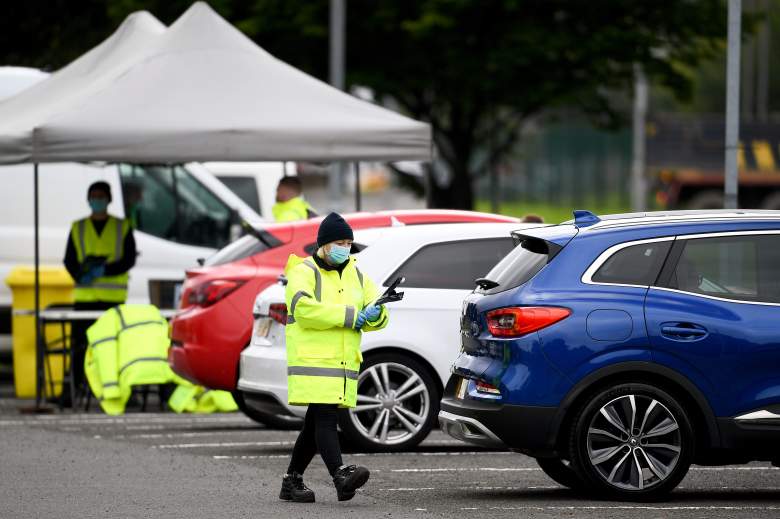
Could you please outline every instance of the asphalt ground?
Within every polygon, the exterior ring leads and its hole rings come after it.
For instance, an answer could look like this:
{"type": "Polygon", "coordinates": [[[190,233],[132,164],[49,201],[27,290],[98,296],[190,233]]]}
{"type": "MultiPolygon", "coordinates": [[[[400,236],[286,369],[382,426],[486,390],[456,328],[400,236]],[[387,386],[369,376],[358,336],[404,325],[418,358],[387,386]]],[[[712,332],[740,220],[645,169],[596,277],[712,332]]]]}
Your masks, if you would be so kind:
{"type": "Polygon", "coordinates": [[[281,476],[285,471],[296,432],[263,429],[238,413],[205,415],[178,415],[168,412],[133,412],[117,418],[95,413],[21,414],[17,408],[30,403],[0,398],[0,518],[10,518],[236,518],[370,518],[573,517],[596,518],[624,517],[639,518],[679,517],[690,518],[780,517],[780,470],[765,464],[724,467],[694,467],[667,502],[644,504],[601,501],[580,496],[548,479],[531,458],[508,452],[487,451],[463,444],[436,431],[416,451],[392,454],[346,453],[345,462],[366,465],[371,471],[371,479],[352,501],[339,503],[322,461],[316,457],[304,479],[317,494],[316,504],[283,503],[278,497],[281,476]]]}

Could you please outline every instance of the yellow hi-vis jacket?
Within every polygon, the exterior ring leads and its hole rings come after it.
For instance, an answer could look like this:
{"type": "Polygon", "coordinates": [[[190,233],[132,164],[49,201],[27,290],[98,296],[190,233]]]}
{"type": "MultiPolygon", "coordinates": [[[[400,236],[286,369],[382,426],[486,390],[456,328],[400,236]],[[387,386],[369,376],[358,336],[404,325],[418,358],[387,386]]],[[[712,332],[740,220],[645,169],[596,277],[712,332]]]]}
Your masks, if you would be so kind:
{"type": "MultiPolygon", "coordinates": [[[[311,257],[303,259],[293,254],[289,258],[285,271],[288,282],[286,288],[286,301],[288,309],[288,322],[286,328],[286,339],[288,374],[288,402],[294,405],[305,405],[311,403],[325,403],[338,404],[343,407],[352,407],[356,406],[357,382],[362,356],[360,348],[361,331],[354,328],[358,313],[378,296],[378,290],[374,283],[357,269],[355,257],[351,257],[340,275],[338,271],[320,269],[311,257]]],[[[374,331],[386,327],[389,317],[384,307],[376,321],[365,324],[363,331],[374,331]]]]}
{"type": "Polygon", "coordinates": [[[273,205],[272,210],[275,222],[284,222],[308,219],[316,215],[313,209],[303,198],[299,196],[291,199],[285,202],[278,202],[273,205]]]}
{"type": "MultiPolygon", "coordinates": [[[[73,222],[70,235],[75,247],[79,263],[83,263],[88,256],[97,256],[106,257],[106,263],[115,262],[122,258],[124,251],[124,241],[131,227],[128,221],[110,215],[100,236],[89,217],[73,222]]],[[[97,301],[115,303],[123,303],[127,297],[128,273],[111,276],[102,276],[85,285],[77,282],[74,294],[75,302],[92,302],[97,301]]]]}
{"type": "Polygon", "coordinates": [[[168,335],[168,324],[154,305],[120,305],[106,311],[87,331],[88,345],[85,360],[85,372],[90,388],[99,401],[102,409],[109,415],[122,414],[132,391],[132,385],[155,384],[163,384],[176,381],[167,361],[167,354],[170,342],[168,335]]]}

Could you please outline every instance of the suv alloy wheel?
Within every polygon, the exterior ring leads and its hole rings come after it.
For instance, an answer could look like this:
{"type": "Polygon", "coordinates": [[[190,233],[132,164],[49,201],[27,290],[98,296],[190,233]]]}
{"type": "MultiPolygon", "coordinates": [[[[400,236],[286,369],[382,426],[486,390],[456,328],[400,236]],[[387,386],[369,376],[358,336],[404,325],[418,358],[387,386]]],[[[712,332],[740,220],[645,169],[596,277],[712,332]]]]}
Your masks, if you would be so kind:
{"type": "Polygon", "coordinates": [[[571,431],[570,446],[573,468],[586,485],[607,497],[629,500],[651,500],[659,498],[675,488],[686,474],[692,459],[694,444],[692,426],[677,399],[659,388],[642,383],[628,383],[601,390],[584,406],[575,420],[571,431]]]}
{"type": "Polygon", "coordinates": [[[374,451],[398,451],[414,447],[427,437],[438,416],[440,396],[433,379],[426,368],[413,359],[398,354],[380,354],[365,359],[358,381],[357,407],[346,410],[342,415],[341,428],[351,446],[374,451]]]}

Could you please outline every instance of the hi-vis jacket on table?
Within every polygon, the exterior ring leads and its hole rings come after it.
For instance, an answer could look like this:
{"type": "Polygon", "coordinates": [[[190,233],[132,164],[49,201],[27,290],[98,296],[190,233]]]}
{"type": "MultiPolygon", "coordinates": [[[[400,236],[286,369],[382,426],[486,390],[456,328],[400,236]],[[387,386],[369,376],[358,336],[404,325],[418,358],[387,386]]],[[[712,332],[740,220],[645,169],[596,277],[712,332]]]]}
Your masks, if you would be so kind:
{"type": "Polygon", "coordinates": [[[134,385],[175,383],[180,384],[168,402],[175,411],[210,412],[217,410],[232,411],[238,409],[229,394],[219,395],[224,392],[208,392],[181,379],[170,368],[167,361],[170,342],[168,335],[168,323],[154,305],[119,305],[108,310],[87,330],[88,346],[85,359],[85,373],[91,390],[98,400],[103,411],[111,415],[123,414],[134,385]]]}
{"type": "MultiPolygon", "coordinates": [[[[355,329],[358,313],[379,295],[376,285],[356,267],[356,258],[350,257],[340,276],[338,270],[321,270],[311,257],[304,259],[291,254],[284,272],[288,281],[286,288],[286,301],[288,309],[288,323],[286,327],[286,339],[288,370],[288,400],[290,404],[301,405],[312,403],[334,403],[344,407],[354,407],[356,403],[358,373],[362,359],[360,347],[362,331],[355,329]]],[[[374,331],[386,327],[389,317],[384,307],[376,321],[364,323],[363,331],[374,331]]]]}

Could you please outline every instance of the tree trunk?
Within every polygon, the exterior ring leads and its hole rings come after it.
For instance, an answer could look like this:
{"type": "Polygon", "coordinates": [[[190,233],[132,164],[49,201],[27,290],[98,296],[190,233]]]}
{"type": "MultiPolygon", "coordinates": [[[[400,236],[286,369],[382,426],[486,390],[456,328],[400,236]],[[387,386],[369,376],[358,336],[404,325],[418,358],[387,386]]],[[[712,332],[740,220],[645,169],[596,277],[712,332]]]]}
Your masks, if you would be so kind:
{"type": "Polygon", "coordinates": [[[440,157],[447,165],[452,173],[452,177],[449,185],[443,186],[438,184],[432,177],[430,171],[428,182],[429,189],[428,204],[430,208],[472,210],[474,204],[472,184],[472,175],[468,169],[469,159],[471,152],[468,146],[460,146],[459,153],[447,151],[456,147],[444,146],[439,146],[440,157]]]}

